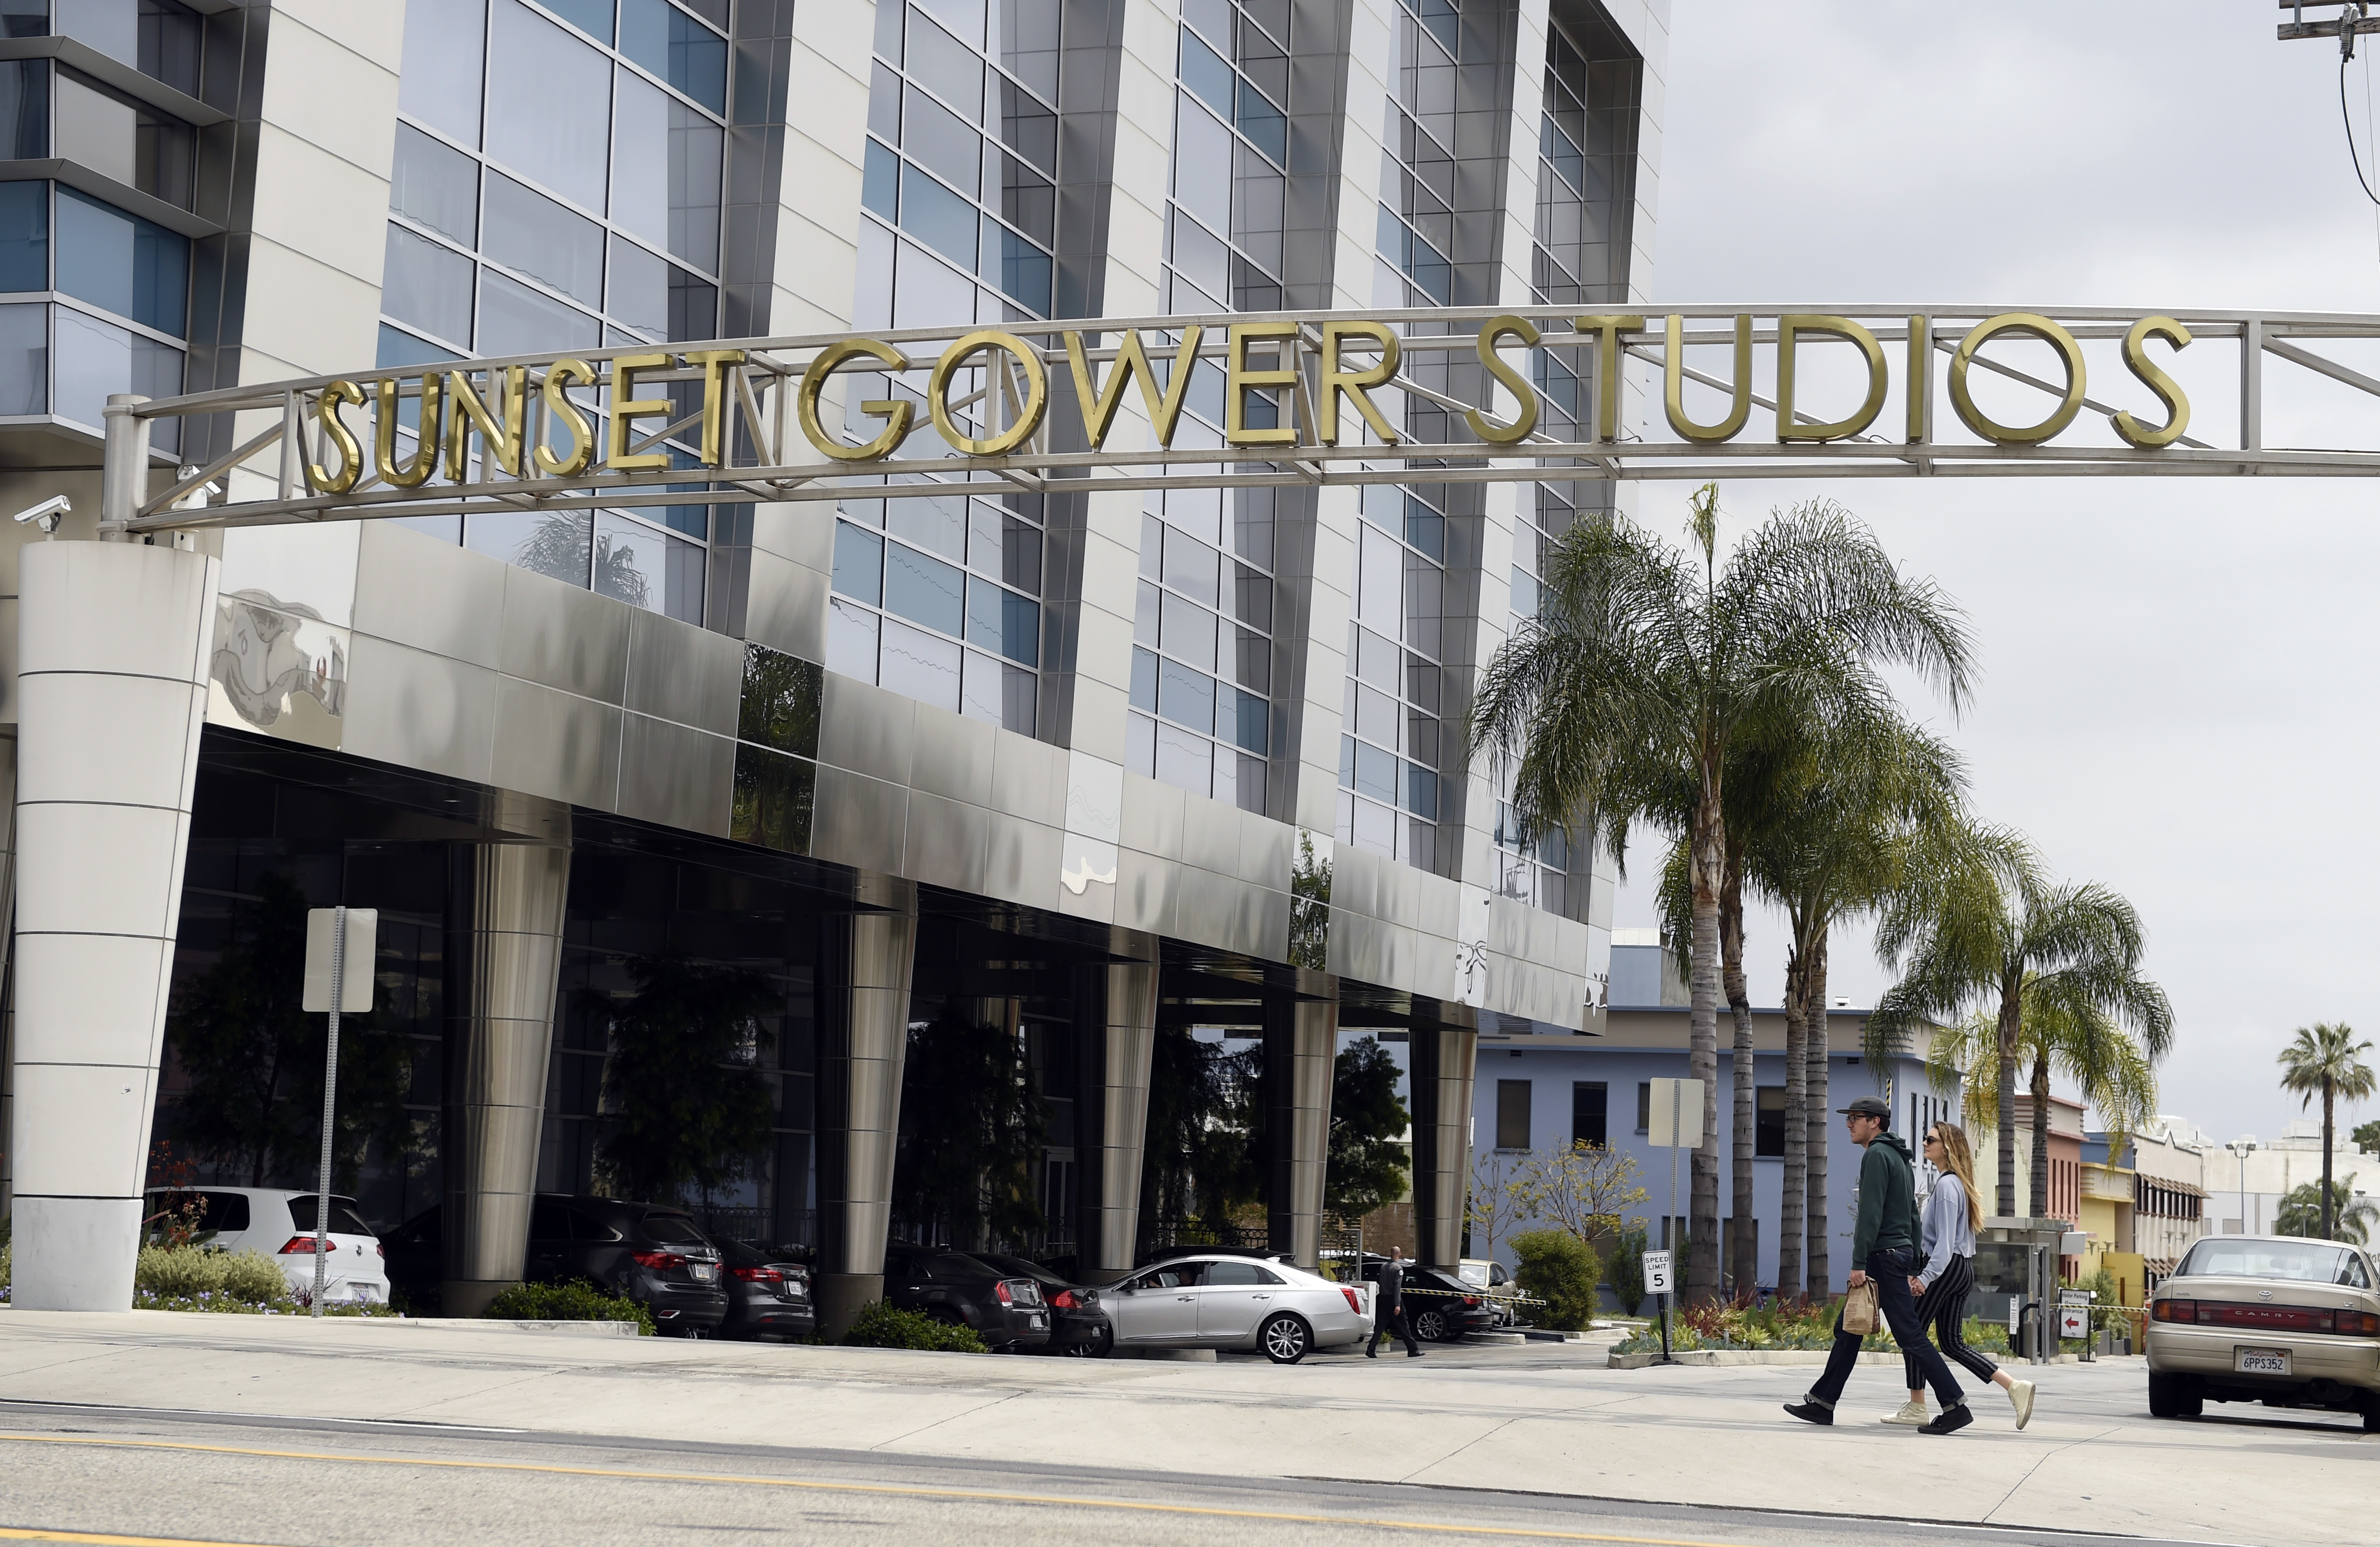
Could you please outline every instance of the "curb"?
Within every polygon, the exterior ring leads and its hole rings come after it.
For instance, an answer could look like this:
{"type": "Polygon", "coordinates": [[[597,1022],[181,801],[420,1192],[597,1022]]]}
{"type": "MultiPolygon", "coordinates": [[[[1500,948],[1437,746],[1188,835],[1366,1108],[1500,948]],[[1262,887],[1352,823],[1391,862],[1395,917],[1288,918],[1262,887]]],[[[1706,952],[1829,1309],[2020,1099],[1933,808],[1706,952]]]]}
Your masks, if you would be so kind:
{"type": "MultiPolygon", "coordinates": [[[[1678,1366],[1714,1367],[1783,1365],[1824,1365],[1830,1356],[1827,1350],[1677,1350],[1671,1358],[1678,1366]]],[[[1612,1354],[1609,1356],[1607,1368],[1625,1370],[1651,1367],[1660,1357],[1655,1353],[1612,1354]]],[[[1864,1350],[1858,1358],[1861,1364],[1900,1363],[1902,1356],[1897,1351],[1864,1350]]]]}

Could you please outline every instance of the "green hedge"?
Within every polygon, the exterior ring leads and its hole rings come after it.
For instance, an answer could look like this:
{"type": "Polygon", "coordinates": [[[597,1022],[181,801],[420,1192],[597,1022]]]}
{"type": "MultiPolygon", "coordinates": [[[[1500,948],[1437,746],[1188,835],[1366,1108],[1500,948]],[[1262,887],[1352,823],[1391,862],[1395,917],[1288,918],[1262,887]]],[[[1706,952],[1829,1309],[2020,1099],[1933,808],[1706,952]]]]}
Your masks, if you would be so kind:
{"type": "Polygon", "coordinates": [[[629,1298],[612,1295],[588,1280],[580,1279],[559,1285],[516,1284],[499,1293],[482,1314],[491,1320],[625,1322],[636,1323],[639,1335],[654,1335],[656,1329],[647,1306],[629,1298]]]}
{"type": "Polygon", "coordinates": [[[844,1346],[986,1354],[988,1348],[973,1327],[939,1322],[921,1312],[893,1308],[881,1301],[871,1301],[862,1309],[849,1332],[840,1340],[844,1346]]]}
{"type": "Polygon", "coordinates": [[[1545,1229],[1524,1232],[1512,1238],[1509,1243],[1518,1263],[1515,1279],[1524,1294],[1546,1301],[1540,1319],[1548,1329],[1579,1330],[1587,1327],[1597,1310],[1601,1266],[1595,1250],[1567,1231],[1545,1229]]]}

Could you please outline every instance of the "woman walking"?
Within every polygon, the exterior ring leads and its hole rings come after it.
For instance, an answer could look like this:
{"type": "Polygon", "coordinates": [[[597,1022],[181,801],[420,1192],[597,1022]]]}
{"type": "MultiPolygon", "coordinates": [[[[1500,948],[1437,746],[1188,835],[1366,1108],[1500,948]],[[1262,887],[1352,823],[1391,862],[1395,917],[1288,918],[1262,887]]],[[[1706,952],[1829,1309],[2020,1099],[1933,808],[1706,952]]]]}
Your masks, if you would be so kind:
{"type": "MultiPolygon", "coordinates": [[[[1964,1309],[1973,1284],[1973,1260],[1983,1211],[1974,1180],[1972,1147],[1961,1127],[1944,1121],[1934,1126],[1924,1140],[1925,1156],[1938,1173],[1921,1218],[1926,1261],[1921,1273],[1909,1280],[1921,1322],[1930,1328],[1938,1351],[1948,1360],[2006,1390],[2015,1410],[2017,1427],[2023,1430],[2032,1416],[2035,1389],[2032,1382],[2013,1380],[1987,1357],[1963,1343],[1964,1309]]],[[[1903,1353],[1911,1400],[1904,1408],[1881,1421],[1920,1428],[1928,1421],[1924,1385],[1915,1359],[1903,1353]]]]}

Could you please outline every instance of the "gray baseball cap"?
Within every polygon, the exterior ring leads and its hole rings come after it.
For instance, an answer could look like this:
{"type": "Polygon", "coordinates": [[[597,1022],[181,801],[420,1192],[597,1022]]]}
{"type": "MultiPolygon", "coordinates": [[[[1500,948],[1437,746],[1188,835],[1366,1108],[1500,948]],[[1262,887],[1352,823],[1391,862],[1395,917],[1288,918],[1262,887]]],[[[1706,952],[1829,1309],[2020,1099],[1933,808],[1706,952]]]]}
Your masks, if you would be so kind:
{"type": "Polygon", "coordinates": [[[1839,1113],[1845,1115],[1863,1115],[1888,1120],[1892,1115],[1890,1107],[1881,1099],[1874,1096],[1863,1096],[1852,1101],[1845,1107],[1838,1109],[1839,1113]]]}

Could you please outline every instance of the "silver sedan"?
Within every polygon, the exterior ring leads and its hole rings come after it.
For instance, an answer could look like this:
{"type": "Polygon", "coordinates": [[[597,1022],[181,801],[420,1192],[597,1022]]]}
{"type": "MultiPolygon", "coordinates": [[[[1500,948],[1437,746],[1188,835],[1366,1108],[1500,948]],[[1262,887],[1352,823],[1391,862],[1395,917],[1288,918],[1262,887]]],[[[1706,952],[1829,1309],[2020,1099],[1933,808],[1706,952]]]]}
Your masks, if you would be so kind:
{"type": "Polygon", "coordinates": [[[1347,1345],[1368,1335],[1372,1323],[1369,1287],[1341,1286],[1283,1262],[1219,1254],[1172,1259],[1135,1272],[1102,1297],[1118,1347],[1258,1349],[1275,1363],[1296,1363],[1314,1348],[1347,1345]]]}

